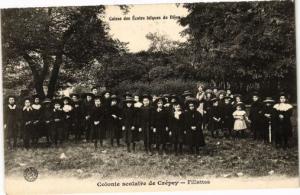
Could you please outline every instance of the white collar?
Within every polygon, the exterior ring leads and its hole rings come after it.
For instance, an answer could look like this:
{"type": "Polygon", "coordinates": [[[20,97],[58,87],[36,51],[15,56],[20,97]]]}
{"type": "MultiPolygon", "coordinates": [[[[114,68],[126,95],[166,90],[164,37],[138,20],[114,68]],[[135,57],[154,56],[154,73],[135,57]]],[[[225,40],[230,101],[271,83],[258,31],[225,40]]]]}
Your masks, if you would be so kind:
{"type": "Polygon", "coordinates": [[[32,104],[32,108],[36,110],[39,110],[41,108],[41,104],[32,104]]]}
{"type": "Polygon", "coordinates": [[[275,104],[273,108],[279,111],[286,111],[294,107],[290,104],[286,103],[278,103],[276,104],[275,104]]]}
{"type": "Polygon", "coordinates": [[[23,111],[28,110],[26,111],[32,110],[32,107],[30,106],[28,107],[24,106],[23,109],[23,111]]]}
{"type": "Polygon", "coordinates": [[[12,110],[16,109],[16,104],[13,105],[13,106],[9,104],[8,105],[9,109],[14,109],[12,110]]]}
{"type": "Polygon", "coordinates": [[[62,110],[66,112],[68,112],[72,110],[72,106],[67,104],[63,106],[62,110]]]}
{"type": "Polygon", "coordinates": [[[155,109],[158,111],[156,112],[160,112],[164,109],[160,108],[155,109]]]}
{"type": "Polygon", "coordinates": [[[139,108],[143,105],[141,102],[136,102],[135,104],[134,102],[134,107],[139,108]]]}

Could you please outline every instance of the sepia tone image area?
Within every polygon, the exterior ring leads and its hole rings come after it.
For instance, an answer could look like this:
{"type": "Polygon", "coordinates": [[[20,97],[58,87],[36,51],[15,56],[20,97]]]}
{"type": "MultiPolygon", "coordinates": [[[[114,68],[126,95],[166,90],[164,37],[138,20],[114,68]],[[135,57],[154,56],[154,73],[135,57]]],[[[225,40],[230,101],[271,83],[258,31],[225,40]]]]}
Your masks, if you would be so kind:
{"type": "Polygon", "coordinates": [[[135,191],[165,191],[219,189],[299,187],[296,64],[295,2],[289,1],[267,1],[171,4],[59,7],[1,9],[1,20],[4,134],[4,149],[6,193],[11,194],[135,191]]]}

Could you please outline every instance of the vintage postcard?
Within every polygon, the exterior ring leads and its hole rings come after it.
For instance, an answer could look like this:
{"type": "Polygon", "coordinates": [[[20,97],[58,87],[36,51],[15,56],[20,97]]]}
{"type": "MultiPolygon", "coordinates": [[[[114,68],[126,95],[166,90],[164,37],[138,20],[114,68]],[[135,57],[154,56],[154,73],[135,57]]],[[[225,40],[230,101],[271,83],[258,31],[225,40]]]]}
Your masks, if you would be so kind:
{"type": "Polygon", "coordinates": [[[5,175],[5,190],[7,194],[59,194],[66,193],[190,191],[230,189],[299,188],[296,53],[295,12],[295,1],[288,1],[209,2],[132,5],[107,5],[13,8],[1,9],[1,33],[3,93],[3,120],[5,175]]]}

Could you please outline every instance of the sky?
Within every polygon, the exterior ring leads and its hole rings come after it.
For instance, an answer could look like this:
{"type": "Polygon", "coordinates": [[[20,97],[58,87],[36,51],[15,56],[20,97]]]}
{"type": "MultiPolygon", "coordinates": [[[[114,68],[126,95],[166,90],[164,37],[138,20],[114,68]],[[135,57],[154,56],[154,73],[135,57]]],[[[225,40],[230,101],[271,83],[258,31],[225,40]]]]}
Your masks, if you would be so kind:
{"type": "Polygon", "coordinates": [[[162,35],[166,35],[169,39],[182,42],[186,40],[186,37],[181,37],[180,32],[185,29],[177,23],[177,19],[171,19],[170,15],[185,17],[188,13],[187,9],[183,8],[182,5],[178,6],[175,4],[157,4],[155,5],[134,5],[130,6],[129,12],[125,15],[121,9],[117,6],[107,6],[106,10],[106,14],[104,19],[108,24],[110,28],[109,34],[113,37],[118,39],[123,42],[128,42],[128,47],[130,52],[137,52],[148,49],[150,42],[145,38],[146,34],[150,32],[152,33],[157,32],[162,35]],[[144,17],[144,20],[137,19],[133,20],[133,17],[144,17]],[[124,20],[124,17],[129,17],[131,20],[124,20]],[[154,17],[150,19],[145,18],[148,16],[154,17]],[[169,19],[162,19],[165,15],[169,19]],[[155,19],[153,20],[153,18],[162,17],[160,19],[155,19]]]}

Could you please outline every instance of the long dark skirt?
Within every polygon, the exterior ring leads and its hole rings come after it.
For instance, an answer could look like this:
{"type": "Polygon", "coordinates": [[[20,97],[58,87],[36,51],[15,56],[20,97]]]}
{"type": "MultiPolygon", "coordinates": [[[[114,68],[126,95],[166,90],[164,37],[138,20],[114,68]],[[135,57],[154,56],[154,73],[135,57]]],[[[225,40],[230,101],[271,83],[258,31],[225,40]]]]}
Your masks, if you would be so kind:
{"type": "Polygon", "coordinates": [[[191,146],[195,146],[197,147],[206,145],[205,144],[204,137],[203,133],[201,129],[198,129],[194,130],[189,130],[187,133],[187,144],[191,146]]]}
{"type": "Polygon", "coordinates": [[[174,144],[180,144],[184,143],[184,137],[183,130],[179,128],[175,128],[174,126],[174,129],[169,130],[171,131],[171,135],[169,137],[169,141],[174,144]]]}
{"type": "Polygon", "coordinates": [[[107,132],[106,132],[108,140],[109,139],[120,139],[122,137],[122,133],[121,126],[119,120],[111,120],[107,125],[107,132]]]}
{"type": "Polygon", "coordinates": [[[103,126],[101,126],[101,124],[96,125],[92,124],[91,133],[90,137],[94,140],[104,140],[105,138],[105,130],[103,126]]]}
{"type": "Polygon", "coordinates": [[[35,139],[39,139],[41,137],[42,133],[42,126],[41,122],[39,122],[32,125],[32,138],[35,139]]]}
{"type": "Polygon", "coordinates": [[[18,124],[15,120],[15,122],[12,121],[8,123],[5,130],[5,138],[8,139],[13,139],[18,137],[18,124]]]}
{"type": "Polygon", "coordinates": [[[156,132],[154,133],[152,129],[152,133],[149,135],[152,135],[152,144],[166,144],[169,140],[169,131],[165,131],[167,130],[164,128],[156,128],[156,132]]]}
{"type": "Polygon", "coordinates": [[[32,138],[33,128],[32,124],[28,124],[30,125],[24,125],[23,128],[23,134],[22,132],[23,138],[23,143],[25,148],[29,148],[30,146],[30,139],[32,138]]]}
{"type": "Polygon", "coordinates": [[[63,126],[64,125],[59,122],[54,122],[51,127],[51,141],[52,139],[55,144],[57,144],[59,140],[60,144],[61,143],[64,141],[65,136],[65,132],[63,126]]]}
{"type": "Polygon", "coordinates": [[[131,130],[131,126],[125,126],[125,128],[124,135],[126,144],[134,143],[134,142],[138,141],[138,129],[131,130]]]}
{"type": "Polygon", "coordinates": [[[147,151],[151,149],[150,146],[152,142],[153,144],[153,132],[149,125],[144,125],[142,126],[142,130],[144,145],[146,151],[147,151]]]}

